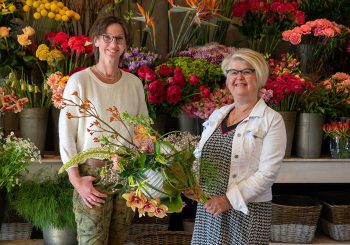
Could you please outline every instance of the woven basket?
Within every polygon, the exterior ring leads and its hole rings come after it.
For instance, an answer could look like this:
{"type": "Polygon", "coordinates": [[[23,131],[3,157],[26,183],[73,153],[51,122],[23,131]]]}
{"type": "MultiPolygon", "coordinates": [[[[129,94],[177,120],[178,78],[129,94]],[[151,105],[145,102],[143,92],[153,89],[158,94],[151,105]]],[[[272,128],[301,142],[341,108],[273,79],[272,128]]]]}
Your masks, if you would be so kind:
{"type": "Polygon", "coordinates": [[[0,240],[27,240],[31,238],[31,235],[33,227],[32,224],[28,223],[2,223],[1,228],[0,236],[0,240]]]}
{"type": "Polygon", "coordinates": [[[339,241],[350,241],[350,224],[336,224],[332,223],[325,219],[321,218],[320,221],[319,225],[322,231],[334,240],[339,241]]]}
{"type": "Polygon", "coordinates": [[[137,245],[189,245],[191,241],[192,235],[191,233],[182,231],[155,231],[153,232],[146,232],[135,235],[131,241],[135,243],[137,245]]]}
{"type": "Polygon", "coordinates": [[[319,202],[308,197],[287,195],[285,196],[274,196],[272,203],[272,220],[270,240],[275,242],[298,243],[311,243],[314,238],[316,227],[320,214],[322,205],[319,202]]]}
{"type": "Polygon", "coordinates": [[[339,241],[343,241],[350,240],[350,190],[346,190],[337,192],[334,191],[330,192],[318,193],[317,196],[321,201],[323,205],[323,209],[321,215],[322,219],[320,223],[321,230],[333,239],[339,241]]]}

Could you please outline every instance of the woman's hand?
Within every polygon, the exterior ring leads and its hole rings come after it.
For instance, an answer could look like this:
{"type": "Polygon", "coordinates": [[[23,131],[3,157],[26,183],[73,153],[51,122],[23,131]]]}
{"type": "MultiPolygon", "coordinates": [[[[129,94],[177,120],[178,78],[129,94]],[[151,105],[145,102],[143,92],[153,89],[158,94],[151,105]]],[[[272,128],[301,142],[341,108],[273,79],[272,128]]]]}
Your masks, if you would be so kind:
{"type": "Polygon", "coordinates": [[[80,177],[80,179],[75,186],[75,188],[85,203],[90,209],[94,206],[100,206],[106,201],[102,198],[107,197],[107,195],[98,191],[94,188],[92,183],[95,179],[94,177],[90,176],[82,176],[84,177],[80,177]]]}
{"type": "Polygon", "coordinates": [[[86,205],[90,208],[94,206],[100,206],[106,201],[102,198],[107,197],[107,195],[96,190],[92,184],[95,179],[93,176],[85,176],[81,177],[80,175],[77,167],[73,167],[69,169],[68,170],[69,179],[72,184],[86,205]]]}
{"type": "Polygon", "coordinates": [[[226,195],[219,195],[221,196],[216,196],[211,198],[206,202],[205,207],[207,211],[215,216],[217,216],[224,212],[228,210],[232,207],[226,195]]]}

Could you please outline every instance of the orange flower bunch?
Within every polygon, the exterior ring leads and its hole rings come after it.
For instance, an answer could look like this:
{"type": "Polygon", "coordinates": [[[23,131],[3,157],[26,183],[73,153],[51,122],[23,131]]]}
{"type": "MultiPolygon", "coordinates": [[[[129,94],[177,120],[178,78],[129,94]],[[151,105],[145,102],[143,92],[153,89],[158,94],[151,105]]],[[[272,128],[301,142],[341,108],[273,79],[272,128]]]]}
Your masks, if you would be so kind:
{"type": "Polygon", "coordinates": [[[333,121],[327,124],[323,125],[323,130],[325,134],[325,136],[329,136],[332,138],[349,138],[350,136],[350,120],[346,120],[346,121],[339,122],[333,121]]]}

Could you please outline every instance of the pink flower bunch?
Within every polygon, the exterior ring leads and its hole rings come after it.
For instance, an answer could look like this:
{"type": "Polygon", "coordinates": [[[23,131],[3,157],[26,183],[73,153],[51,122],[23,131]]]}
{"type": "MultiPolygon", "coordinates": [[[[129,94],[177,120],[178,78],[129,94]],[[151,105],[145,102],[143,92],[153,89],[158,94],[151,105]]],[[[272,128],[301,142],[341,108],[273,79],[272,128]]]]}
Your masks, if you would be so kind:
{"type": "Polygon", "coordinates": [[[223,89],[219,88],[215,89],[214,90],[214,91],[210,93],[209,97],[201,98],[201,99],[197,101],[193,101],[182,106],[182,110],[188,115],[193,118],[199,118],[204,120],[208,119],[211,114],[214,110],[226,105],[233,103],[233,98],[231,94],[228,89],[224,88],[223,89]]]}
{"type": "Polygon", "coordinates": [[[284,30],[294,27],[292,26],[303,24],[305,21],[305,16],[302,11],[298,10],[299,4],[296,0],[287,1],[275,0],[271,1],[265,0],[241,0],[232,5],[232,16],[240,18],[241,24],[236,26],[241,33],[247,37],[248,47],[264,54],[272,54],[281,40],[281,34],[284,30]]]}
{"type": "Polygon", "coordinates": [[[52,96],[51,98],[53,103],[55,107],[60,109],[64,107],[63,98],[63,94],[66,84],[68,80],[69,76],[63,76],[63,74],[59,71],[56,72],[51,74],[48,78],[46,82],[52,92],[52,96]]]}
{"type": "Polygon", "coordinates": [[[15,94],[14,93],[8,94],[7,95],[2,87],[0,87],[0,112],[10,112],[17,113],[21,111],[27,103],[28,102],[28,98],[21,98],[15,94]]]}
{"type": "Polygon", "coordinates": [[[333,75],[329,78],[320,83],[325,87],[327,91],[326,93],[325,104],[324,106],[326,111],[332,118],[336,118],[342,116],[347,116],[350,111],[350,75],[346,73],[338,72],[333,75]]]}
{"type": "Polygon", "coordinates": [[[283,40],[288,41],[292,44],[295,45],[300,44],[302,40],[302,36],[304,35],[308,35],[312,34],[314,36],[323,36],[326,38],[332,38],[340,35],[341,33],[341,29],[339,25],[326,19],[317,19],[313,21],[309,21],[302,25],[296,27],[291,30],[287,30],[282,33],[283,40]]]}
{"type": "Polygon", "coordinates": [[[155,71],[147,66],[142,66],[138,69],[137,73],[140,79],[144,81],[146,90],[147,100],[150,106],[156,106],[162,111],[169,113],[173,116],[177,116],[180,112],[181,106],[194,99],[198,100],[201,98],[207,98],[210,94],[210,89],[205,86],[200,84],[200,79],[194,74],[190,75],[188,79],[185,78],[182,68],[170,66],[164,64],[157,67],[155,71]]]}
{"type": "Polygon", "coordinates": [[[205,45],[200,47],[191,47],[187,50],[181,51],[177,54],[177,56],[181,56],[190,57],[194,59],[202,59],[206,60],[210,63],[215,64],[220,64],[225,57],[229,54],[235,51],[235,47],[227,47],[218,43],[209,43],[205,45]]]}
{"type": "Polygon", "coordinates": [[[269,98],[268,104],[278,111],[296,111],[297,108],[298,96],[301,95],[305,88],[312,87],[312,83],[303,81],[305,80],[300,77],[300,70],[298,67],[299,63],[292,55],[286,54],[281,54],[281,60],[278,61],[273,59],[268,59],[272,72],[265,86],[265,90],[260,91],[265,98],[265,99],[269,98]],[[273,94],[271,98],[271,90],[273,94]]]}

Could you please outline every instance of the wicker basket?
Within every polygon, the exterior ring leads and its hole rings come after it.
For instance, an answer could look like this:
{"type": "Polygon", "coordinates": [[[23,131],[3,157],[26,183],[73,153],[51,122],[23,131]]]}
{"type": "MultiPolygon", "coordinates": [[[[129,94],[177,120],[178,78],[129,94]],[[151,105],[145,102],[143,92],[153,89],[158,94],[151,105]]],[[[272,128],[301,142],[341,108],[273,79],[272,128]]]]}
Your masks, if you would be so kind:
{"type": "Polygon", "coordinates": [[[163,218],[149,217],[148,216],[138,217],[138,214],[136,214],[129,230],[129,240],[133,240],[132,239],[134,235],[146,232],[159,231],[164,231],[168,230],[169,222],[170,218],[167,216],[163,218]]]}
{"type": "Polygon", "coordinates": [[[191,241],[192,235],[191,233],[182,231],[155,231],[153,232],[146,232],[135,235],[131,241],[135,243],[137,245],[189,245],[191,241]]]}
{"type": "Polygon", "coordinates": [[[27,240],[31,238],[31,235],[33,227],[32,224],[28,223],[2,223],[1,228],[0,236],[0,240],[27,240]]]}
{"type": "Polygon", "coordinates": [[[275,242],[298,243],[311,243],[314,238],[316,227],[320,214],[322,205],[319,202],[308,197],[287,195],[285,196],[274,196],[272,204],[272,220],[270,240],[275,242]]]}
{"type": "Polygon", "coordinates": [[[339,241],[343,241],[350,240],[350,190],[346,190],[348,191],[334,192],[320,193],[317,195],[323,204],[323,209],[321,214],[322,220],[321,218],[320,226],[321,230],[333,239],[339,241]]]}

